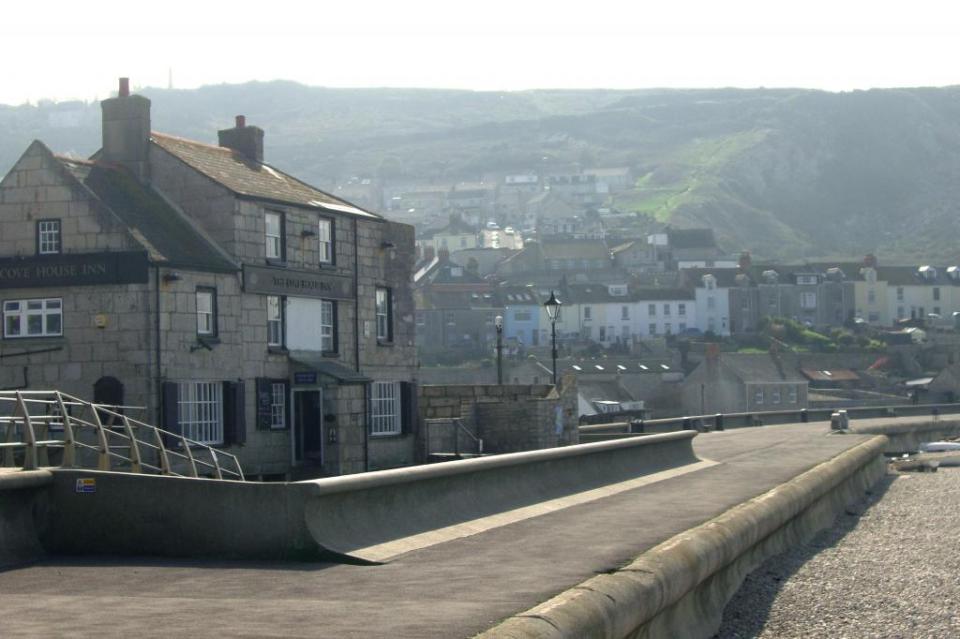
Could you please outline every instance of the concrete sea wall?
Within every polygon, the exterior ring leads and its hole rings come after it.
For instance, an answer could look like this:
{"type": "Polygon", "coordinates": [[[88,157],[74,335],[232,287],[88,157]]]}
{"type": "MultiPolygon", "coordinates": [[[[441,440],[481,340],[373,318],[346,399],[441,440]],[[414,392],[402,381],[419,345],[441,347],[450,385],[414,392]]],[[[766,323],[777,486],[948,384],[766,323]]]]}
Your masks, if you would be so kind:
{"type": "Polygon", "coordinates": [[[843,507],[857,499],[883,476],[887,467],[883,452],[889,440],[879,435],[802,474],[792,480],[713,519],[656,546],[614,573],[597,576],[530,610],[510,618],[479,636],[516,639],[587,638],[591,637],[645,639],[679,637],[708,638],[718,629],[725,605],[740,586],[745,576],[768,558],[783,551],[828,526],[843,507]]]}

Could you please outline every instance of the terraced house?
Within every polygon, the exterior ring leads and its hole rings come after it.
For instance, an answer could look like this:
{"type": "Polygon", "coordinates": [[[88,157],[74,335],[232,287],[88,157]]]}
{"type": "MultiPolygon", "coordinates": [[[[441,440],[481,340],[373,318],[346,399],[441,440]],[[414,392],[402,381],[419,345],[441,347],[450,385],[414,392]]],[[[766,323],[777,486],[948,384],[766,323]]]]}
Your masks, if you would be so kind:
{"type": "Polygon", "coordinates": [[[410,283],[414,260],[414,228],[393,222],[312,187],[263,161],[263,131],[238,116],[234,127],[219,131],[219,146],[150,131],[150,100],[130,93],[123,79],[118,97],[103,101],[103,146],[91,159],[81,160],[55,155],[43,143],[34,141],[0,184],[0,296],[3,312],[3,338],[0,346],[0,388],[55,388],[143,413],[139,417],[237,454],[248,474],[274,478],[348,473],[412,463],[416,414],[414,309],[410,283]]]}

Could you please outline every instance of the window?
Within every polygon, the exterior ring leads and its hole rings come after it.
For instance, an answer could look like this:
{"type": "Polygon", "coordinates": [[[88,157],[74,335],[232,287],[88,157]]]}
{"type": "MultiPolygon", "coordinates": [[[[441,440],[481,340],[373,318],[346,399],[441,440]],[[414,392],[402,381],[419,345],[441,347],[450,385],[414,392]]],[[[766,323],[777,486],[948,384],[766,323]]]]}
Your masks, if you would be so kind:
{"type": "Polygon", "coordinates": [[[648,304],[648,315],[652,317],[656,317],[656,304],[648,304]]]}
{"type": "Polygon", "coordinates": [[[897,287],[896,292],[896,299],[901,302],[904,301],[904,288],[902,287],[897,287]]]}
{"type": "Polygon", "coordinates": [[[624,320],[629,320],[629,307],[627,306],[622,306],[621,309],[621,319],[624,320]]]}
{"type": "Polygon", "coordinates": [[[681,334],[685,332],[687,329],[687,324],[681,321],[678,325],[678,330],[681,334]]]}
{"type": "Polygon", "coordinates": [[[196,292],[197,328],[197,332],[199,336],[215,337],[217,334],[216,289],[208,287],[197,287],[196,292]]]}
{"type": "Polygon", "coordinates": [[[284,217],[282,213],[269,211],[265,213],[265,255],[268,260],[285,260],[284,223],[284,217]]]}
{"type": "Polygon", "coordinates": [[[376,298],[375,302],[376,326],[376,336],[378,341],[385,342],[389,342],[393,340],[392,321],[392,293],[391,289],[378,287],[375,292],[376,298]]]}
{"type": "Polygon", "coordinates": [[[401,433],[400,404],[400,382],[373,382],[371,400],[371,435],[394,435],[401,433]]]}
{"type": "MultiPolygon", "coordinates": [[[[514,320],[518,322],[522,322],[531,321],[532,317],[532,313],[528,310],[522,311],[514,311],[514,320]]],[[[585,319],[589,319],[586,316],[585,319]]]]}
{"type": "Polygon", "coordinates": [[[330,264],[334,262],[333,239],[333,224],[332,220],[326,219],[320,219],[318,225],[319,257],[320,264],[330,264]]]}
{"type": "Polygon", "coordinates": [[[774,404],[781,404],[781,390],[778,388],[774,388],[771,393],[771,402],[774,404]]]}
{"type": "Polygon", "coordinates": [[[63,322],[62,311],[62,300],[57,297],[47,299],[13,300],[5,301],[3,305],[4,338],[49,337],[62,335],[63,322]]]}
{"type": "Polygon", "coordinates": [[[622,338],[624,341],[628,341],[630,336],[630,327],[626,325],[625,325],[621,327],[621,334],[622,338]]]}
{"type": "Polygon", "coordinates": [[[938,301],[941,299],[940,296],[940,288],[935,286],[932,290],[933,298],[934,301],[938,301]]]}
{"type": "Polygon", "coordinates": [[[685,303],[678,303],[678,315],[681,316],[685,316],[686,314],[686,307],[685,303]]]}
{"type": "Polygon", "coordinates": [[[664,331],[666,335],[671,335],[672,333],[672,325],[670,322],[666,322],[668,323],[665,323],[664,331]]]}
{"type": "Polygon", "coordinates": [[[875,290],[871,289],[872,290],[868,290],[867,300],[868,304],[874,304],[876,301],[876,294],[875,290]]]}
{"type": "Polygon", "coordinates": [[[940,315],[941,313],[941,307],[937,306],[933,307],[933,313],[936,315],[940,315]]]}
{"type": "Polygon", "coordinates": [[[599,329],[598,339],[601,343],[602,342],[606,341],[606,327],[604,326],[600,326],[599,329]]]}
{"type": "Polygon", "coordinates": [[[37,221],[37,253],[41,255],[58,254],[62,252],[61,233],[61,222],[57,219],[51,220],[41,220],[37,221]]]}
{"type": "Polygon", "coordinates": [[[713,298],[712,296],[707,298],[707,308],[710,309],[714,309],[716,305],[716,301],[714,297],[713,298]]]}
{"type": "Polygon", "coordinates": [[[223,444],[223,424],[222,420],[223,398],[223,385],[219,382],[180,382],[177,402],[178,412],[178,421],[183,435],[187,438],[205,444],[223,444]]]}
{"type": "Polygon", "coordinates": [[[797,403],[798,397],[798,392],[796,386],[791,386],[788,390],[788,402],[793,404],[797,403]]]}
{"type": "Polygon", "coordinates": [[[816,285],[818,279],[816,275],[797,275],[797,285],[816,285]]]}
{"type": "Polygon", "coordinates": [[[764,389],[759,389],[755,391],[755,404],[760,405],[764,403],[764,389]]]}
{"type": "Polygon", "coordinates": [[[671,308],[670,304],[666,303],[664,304],[663,305],[663,312],[664,316],[670,316],[671,314],[671,308]]]}
{"type": "Polygon", "coordinates": [[[898,306],[897,309],[897,318],[900,319],[904,319],[905,317],[905,310],[903,306],[898,306]]]}
{"type": "Polygon", "coordinates": [[[648,331],[649,335],[653,336],[657,334],[657,325],[654,323],[650,323],[648,327],[648,331]]]}
{"type": "Polygon", "coordinates": [[[584,306],[583,309],[583,314],[584,320],[590,320],[592,317],[592,308],[589,306],[584,306]]]}
{"type": "Polygon", "coordinates": [[[817,297],[815,292],[802,292],[800,295],[801,308],[807,310],[812,310],[817,308],[817,297]]]}
{"type": "Polygon", "coordinates": [[[286,388],[287,386],[285,382],[271,382],[270,429],[286,429],[286,388]]]}
{"type": "Polygon", "coordinates": [[[335,302],[324,300],[321,303],[320,323],[321,347],[322,352],[335,352],[337,347],[336,338],[336,311],[335,302]]]}
{"type": "Polygon", "coordinates": [[[268,340],[268,346],[281,347],[284,345],[284,324],[283,320],[284,300],[281,296],[267,296],[267,318],[268,340]]]}
{"type": "Polygon", "coordinates": [[[872,311],[868,313],[868,322],[873,323],[879,322],[879,313],[874,311],[872,311]]]}

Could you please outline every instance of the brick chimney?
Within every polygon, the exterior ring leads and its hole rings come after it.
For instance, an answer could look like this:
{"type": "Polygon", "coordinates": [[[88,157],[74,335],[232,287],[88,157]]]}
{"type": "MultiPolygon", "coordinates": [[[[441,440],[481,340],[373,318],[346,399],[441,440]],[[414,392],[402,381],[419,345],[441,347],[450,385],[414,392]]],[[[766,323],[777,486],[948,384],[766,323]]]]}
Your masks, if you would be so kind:
{"type": "Polygon", "coordinates": [[[863,259],[863,266],[876,269],[878,261],[875,255],[869,252],[863,259]]]}
{"type": "Polygon", "coordinates": [[[247,126],[245,115],[237,115],[235,119],[235,127],[218,131],[219,146],[232,149],[249,159],[259,163],[263,163],[263,146],[264,130],[255,126],[247,126]]]}
{"type": "Polygon", "coordinates": [[[102,146],[100,159],[105,162],[119,164],[128,168],[140,181],[145,183],[149,181],[150,100],[140,95],[129,95],[129,78],[120,78],[118,96],[101,101],[102,117],[102,146]]]}
{"type": "Polygon", "coordinates": [[[745,273],[748,272],[752,265],[752,261],[751,254],[747,251],[743,251],[739,258],[739,267],[740,271],[745,273]]]}
{"type": "Polygon", "coordinates": [[[450,253],[448,248],[440,248],[437,254],[440,262],[449,262],[450,257],[450,253]]]}

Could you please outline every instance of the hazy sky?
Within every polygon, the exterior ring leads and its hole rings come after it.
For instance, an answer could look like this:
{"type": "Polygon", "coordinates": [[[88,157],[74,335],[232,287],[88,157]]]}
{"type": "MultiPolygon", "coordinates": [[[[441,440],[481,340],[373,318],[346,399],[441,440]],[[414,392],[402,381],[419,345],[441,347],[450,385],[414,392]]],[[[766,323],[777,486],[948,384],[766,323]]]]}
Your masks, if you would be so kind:
{"type": "Polygon", "coordinates": [[[282,78],[322,86],[405,86],[508,90],[553,87],[807,87],[841,90],[876,87],[960,84],[960,3],[913,1],[642,0],[573,2],[525,0],[414,0],[334,2],[273,0],[258,3],[167,0],[160,2],[48,0],[5,3],[0,18],[0,103],[18,104],[43,98],[89,100],[107,96],[123,74],[136,86],[167,86],[170,71],[176,88],[282,78]]]}

